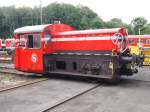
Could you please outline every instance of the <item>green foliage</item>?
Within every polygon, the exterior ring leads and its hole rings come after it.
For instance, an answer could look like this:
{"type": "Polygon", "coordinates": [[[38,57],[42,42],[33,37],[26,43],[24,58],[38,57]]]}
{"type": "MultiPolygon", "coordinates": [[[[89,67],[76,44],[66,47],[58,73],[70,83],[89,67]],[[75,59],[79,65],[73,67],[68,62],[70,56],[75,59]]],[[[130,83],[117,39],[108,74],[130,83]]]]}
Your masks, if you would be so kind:
{"type": "Polygon", "coordinates": [[[103,26],[103,21],[98,17],[99,16],[87,7],[81,6],[81,5],[76,7],[72,5],[68,4],[63,4],[53,3],[47,6],[48,7],[43,8],[44,16],[43,14],[44,19],[44,23],[54,23],[54,21],[61,21],[61,23],[69,24],[70,25],[78,29],[85,29],[92,28],[96,28],[100,27],[99,28],[103,26]]]}
{"type": "Polygon", "coordinates": [[[132,22],[133,25],[132,26],[135,34],[140,34],[141,33],[141,29],[142,31],[143,29],[147,23],[147,20],[145,18],[141,17],[138,17],[132,20],[132,22]]]}
{"type": "Polygon", "coordinates": [[[150,24],[148,24],[141,30],[141,34],[146,34],[146,35],[150,34],[150,24]]]}
{"type": "MultiPolygon", "coordinates": [[[[140,27],[141,31],[141,34],[150,34],[150,24],[147,24],[147,19],[146,21],[143,17],[139,17],[133,20],[132,22],[133,22],[135,27],[133,29],[133,27],[130,23],[129,25],[122,22],[122,20],[118,18],[114,18],[107,22],[104,22],[97,14],[87,7],[81,5],[75,6],[68,4],[53,2],[55,3],[50,4],[42,9],[43,23],[44,24],[50,24],[55,22],[56,21],[60,21],[61,23],[68,24],[76,28],[77,29],[86,29],[105,28],[106,28],[127,27],[129,34],[137,34],[140,27]]],[[[9,6],[11,7],[0,7],[0,38],[9,38],[13,36],[13,33],[14,29],[24,26],[31,25],[35,25],[40,24],[40,7],[36,7],[32,8],[28,7],[16,8],[13,6],[9,6]]]]}
{"type": "Polygon", "coordinates": [[[109,21],[105,23],[105,24],[107,28],[111,28],[124,27],[125,26],[125,22],[124,24],[121,19],[115,18],[114,18],[109,21]]]}
{"type": "Polygon", "coordinates": [[[133,25],[138,28],[142,28],[147,22],[148,21],[144,19],[146,18],[140,17],[138,17],[133,20],[133,25]]]}

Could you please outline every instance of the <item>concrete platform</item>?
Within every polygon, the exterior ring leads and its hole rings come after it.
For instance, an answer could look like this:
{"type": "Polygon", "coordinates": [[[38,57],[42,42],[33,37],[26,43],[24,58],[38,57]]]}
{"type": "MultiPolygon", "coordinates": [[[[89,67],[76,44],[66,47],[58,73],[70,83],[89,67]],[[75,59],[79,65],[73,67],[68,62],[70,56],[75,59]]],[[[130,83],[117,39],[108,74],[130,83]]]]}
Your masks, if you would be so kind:
{"type": "Polygon", "coordinates": [[[89,89],[90,88],[94,87],[96,84],[89,83],[77,81],[68,80],[60,79],[50,79],[50,80],[32,85],[27,86],[22,88],[15,89],[11,91],[7,91],[3,92],[0,93],[0,111],[3,112],[40,112],[45,109],[53,106],[82,92],[89,89]]]}
{"type": "Polygon", "coordinates": [[[148,81],[150,81],[150,69],[148,68],[143,68],[141,69],[140,69],[138,74],[134,76],[122,79],[121,83],[120,83],[117,85],[107,85],[100,87],[97,88],[77,98],[55,108],[52,110],[46,112],[150,112],[150,82],[145,82],[145,80],[148,81]],[[138,81],[133,81],[135,80],[140,80],[138,81]]]}
{"type": "Polygon", "coordinates": [[[134,76],[127,76],[129,77],[124,76],[123,78],[128,79],[139,80],[146,81],[150,81],[150,66],[145,66],[141,68],[138,68],[138,73],[133,75],[134,76]]]}
{"type": "Polygon", "coordinates": [[[87,94],[77,98],[75,100],[69,101],[69,102],[54,109],[47,112],[150,112],[150,95],[149,97],[150,89],[150,84],[145,85],[141,84],[137,85],[133,83],[128,83],[125,83],[119,86],[105,86],[101,88],[98,88],[92,91],[87,94]]]}

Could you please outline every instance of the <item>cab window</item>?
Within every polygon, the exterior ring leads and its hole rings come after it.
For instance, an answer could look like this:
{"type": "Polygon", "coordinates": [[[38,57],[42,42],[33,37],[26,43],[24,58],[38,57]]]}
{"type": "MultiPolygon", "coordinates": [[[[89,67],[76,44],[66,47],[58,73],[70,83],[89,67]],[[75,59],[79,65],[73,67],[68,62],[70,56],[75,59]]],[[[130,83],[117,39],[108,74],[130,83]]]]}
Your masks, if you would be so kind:
{"type": "Polygon", "coordinates": [[[28,37],[27,48],[30,48],[37,49],[41,47],[41,38],[39,34],[34,34],[26,36],[28,37]]]}
{"type": "Polygon", "coordinates": [[[26,47],[27,39],[26,37],[25,39],[25,35],[20,35],[20,39],[19,46],[22,47],[26,47]]]}
{"type": "Polygon", "coordinates": [[[49,34],[45,34],[44,37],[45,42],[46,44],[50,44],[51,40],[51,36],[49,34]]]}

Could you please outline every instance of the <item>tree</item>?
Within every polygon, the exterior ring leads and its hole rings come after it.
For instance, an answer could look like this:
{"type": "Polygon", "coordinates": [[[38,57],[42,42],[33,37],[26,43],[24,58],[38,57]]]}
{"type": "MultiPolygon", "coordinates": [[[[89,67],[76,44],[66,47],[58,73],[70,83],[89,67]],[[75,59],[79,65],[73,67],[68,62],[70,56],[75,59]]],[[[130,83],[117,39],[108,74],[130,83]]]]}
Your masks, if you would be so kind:
{"type": "Polygon", "coordinates": [[[2,30],[3,21],[5,17],[1,9],[0,10],[0,38],[2,38],[3,37],[2,30]]]}
{"type": "Polygon", "coordinates": [[[150,33],[150,24],[148,24],[141,30],[141,34],[145,34],[149,35],[150,33]]]}
{"type": "MultiPolygon", "coordinates": [[[[54,21],[59,21],[62,23],[67,24],[76,28],[77,29],[86,29],[105,28],[106,28],[127,27],[129,34],[133,34],[133,32],[134,30],[137,35],[140,28],[141,34],[150,34],[150,24],[147,24],[147,20],[144,20],[146,19],[142,17],[138,17],[133,20],[132,23],[134,26],[134,27],[130,24],[125,24],[122,20],[118,18],[114,18],[107,22],[105,22],[94,12],[89,8],[81,5],[74,6],[69,4],[59,3],[55,2],[51,4],[50,4],[47,6],[43,7],[43,24],[50,24],[56,22],[54,21]]],[[[35,25],[40,24],[40,7],[36,7],[32,8],[28,7],[15,8],[14,6],[9,6],[11,7],[0,7],[0,37],[3,38],[8,38],[12,37],[14,29],[24,26],[29,25],[35,25]]]]}
{"type": "Polygon", "coordinates": [[[146,25],[147,21],[145,18],[141,17],[138,17],[134,19],[130,22],[134,25],[131,27],[133,27],[135,34],[140,34],[140,32],[144,27],[146,25]]]}
{"type": "Polygon", "coordinates": [[[60,21],[62,23],[68,24],[78,29],[84,29],[95,28],[99,28],[103,27],[103,22],[97,14],[87,7],[80,5],[76,6],[76,7],[72,5],[68,4],[63,4],[65,3],[60,4],[56,2],[51,4],[50,4],[46,7],[43,8],[43,14],[44,12],[43,18],[45,18],[44,23],[54,23],[54,21],[60,21]]]}
{"type": "Polygon", "coordinates": [[[107,28],[111,28],[124,27],[125,25],[122,21],[122,20],[118,18],[114,18],[109,21],[105,23],[105,25],[107,28]]]}

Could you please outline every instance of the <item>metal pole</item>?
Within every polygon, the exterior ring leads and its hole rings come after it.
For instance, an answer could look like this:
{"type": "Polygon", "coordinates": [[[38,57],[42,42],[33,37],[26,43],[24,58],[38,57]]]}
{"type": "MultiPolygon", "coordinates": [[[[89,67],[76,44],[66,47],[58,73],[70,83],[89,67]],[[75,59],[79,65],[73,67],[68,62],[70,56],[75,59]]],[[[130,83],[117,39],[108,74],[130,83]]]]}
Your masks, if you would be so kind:
{"type": "Polygon", "coordinates": [[[138,31],[139,29],[139,36],[141,33],[140,29],[141,30],[139,27],[138,31]]]}
{"type": "Polygon", "coordinates": [[[141,44],[141,34],[140,36],[141,32],[140,34],[140,28],[138,29],[139,37],[139,44],[141,44]]]}
{"type": "Polygon", "coordinates": [[[40,21],[42,25],[42,0],[40,0],[40,21]]]}

